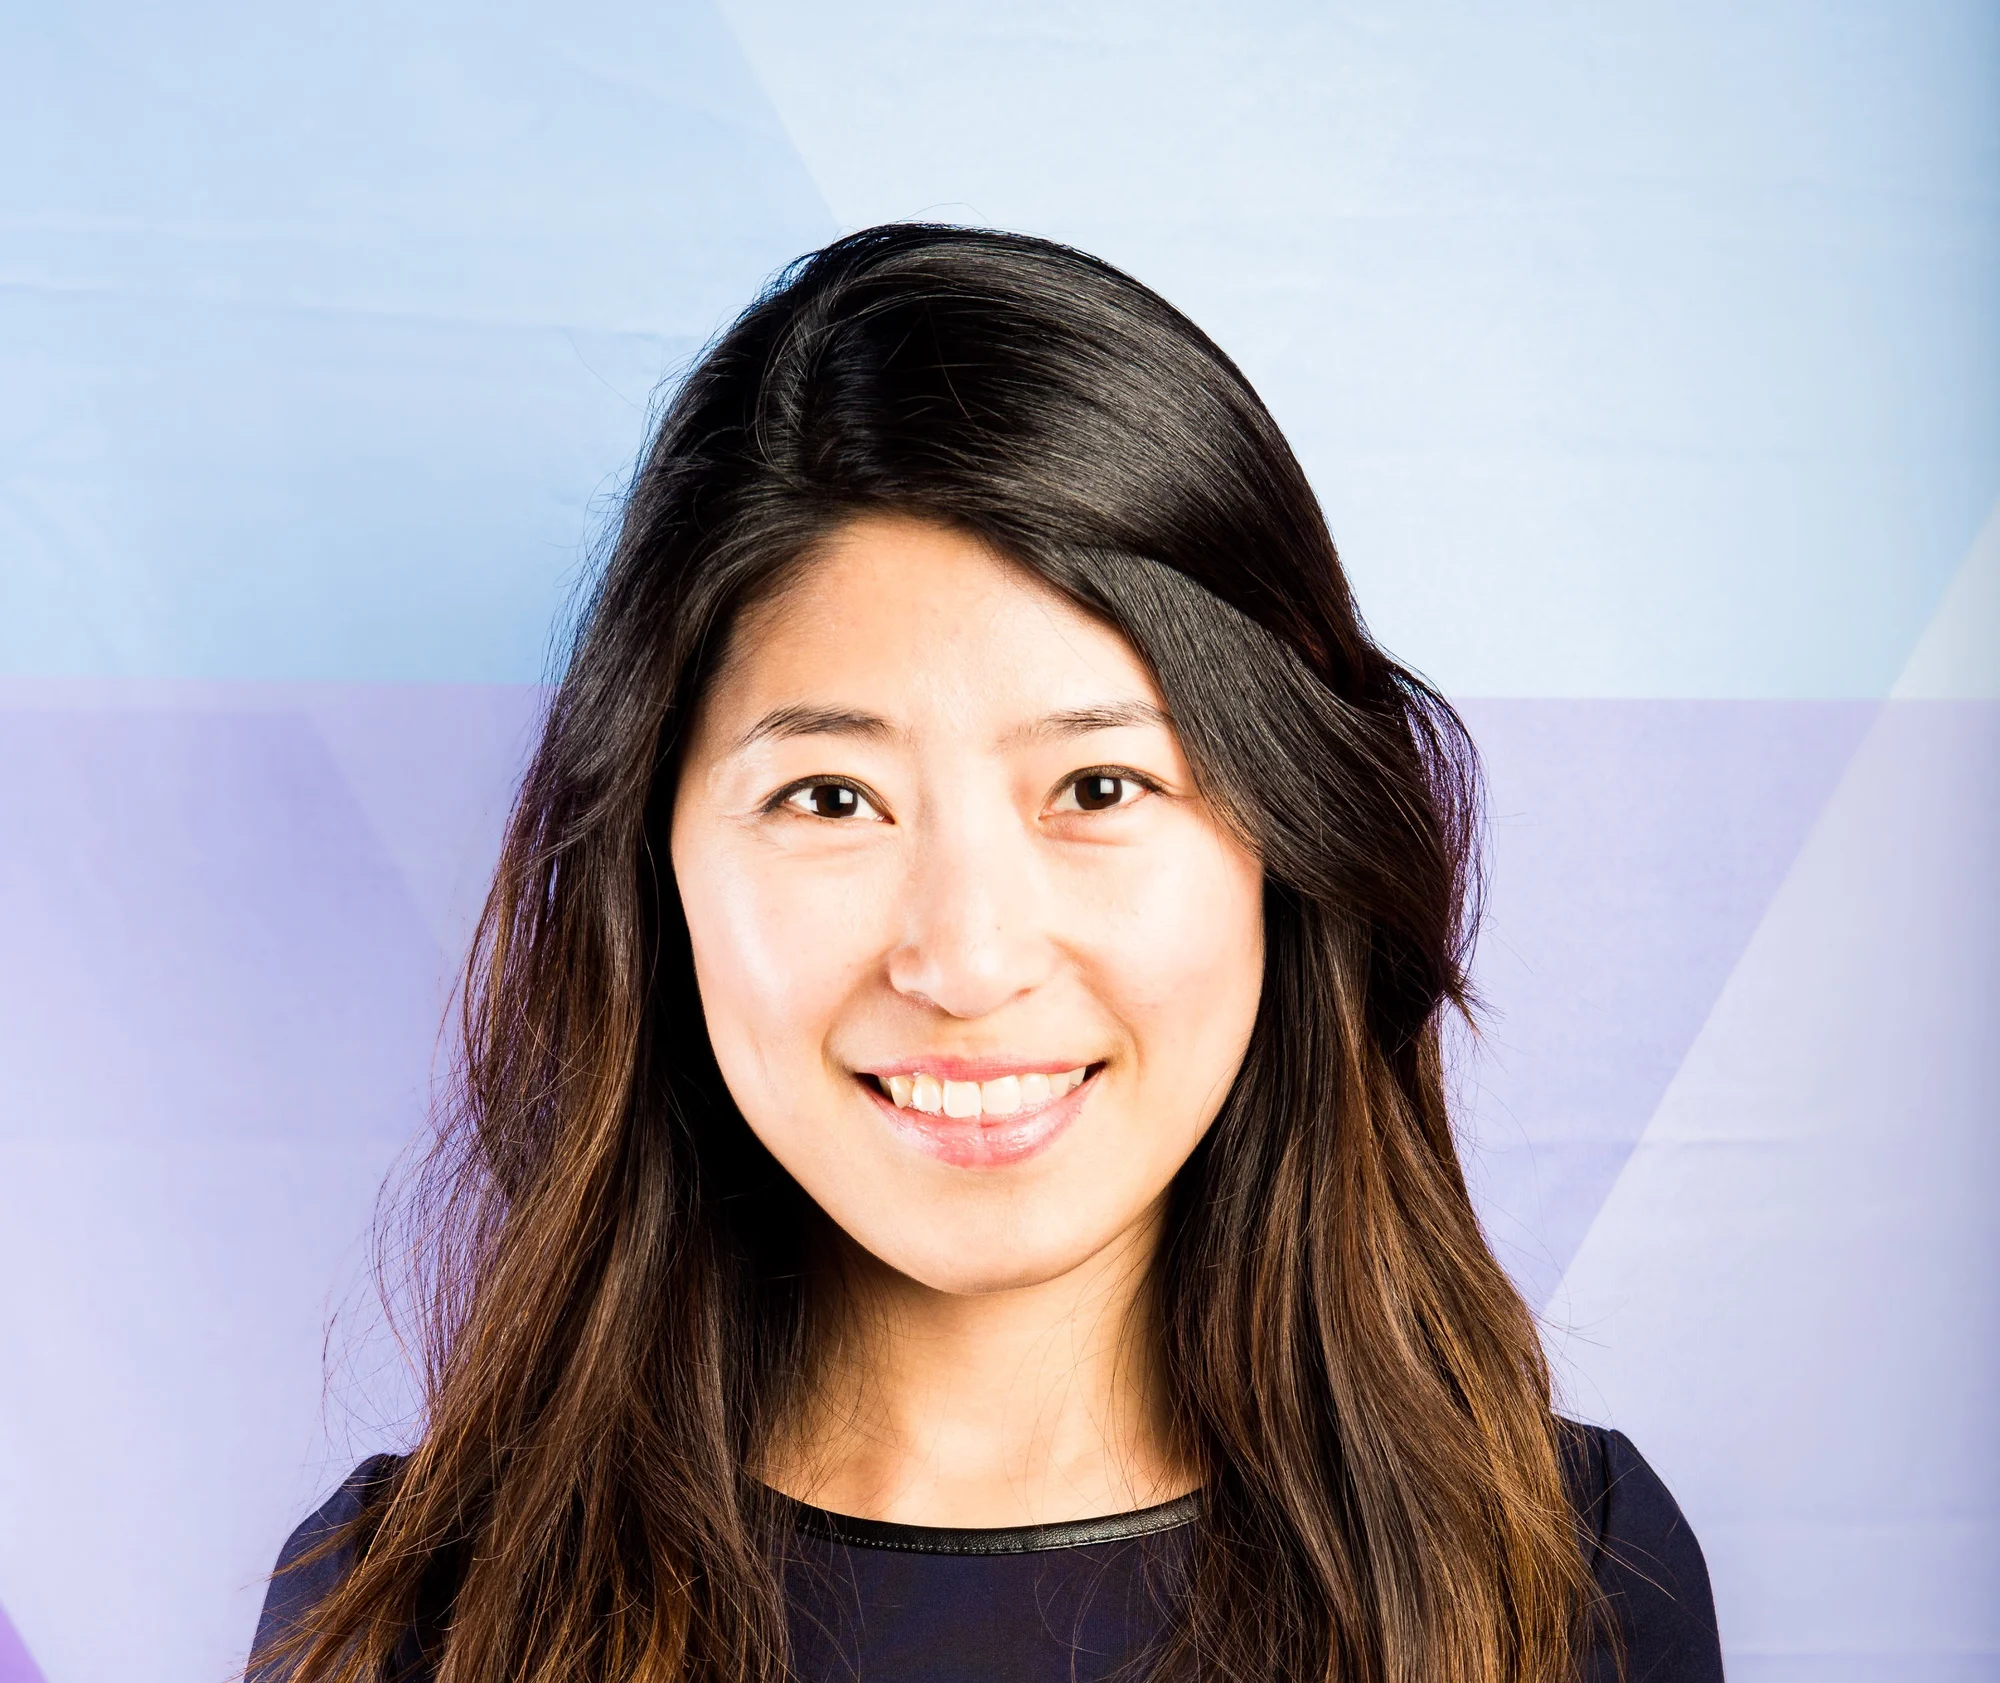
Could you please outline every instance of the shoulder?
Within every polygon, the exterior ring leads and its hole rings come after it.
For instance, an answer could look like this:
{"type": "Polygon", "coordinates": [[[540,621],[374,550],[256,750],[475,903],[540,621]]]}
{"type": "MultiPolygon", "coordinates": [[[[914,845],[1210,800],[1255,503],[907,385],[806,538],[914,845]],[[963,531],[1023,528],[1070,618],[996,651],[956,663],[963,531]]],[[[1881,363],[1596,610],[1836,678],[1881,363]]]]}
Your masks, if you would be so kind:
{"type": "Polygon", "coordinates": [[[245,1683],[278,1683],[288,1674],[283,1667],[253,1663],[274,1643],[282,1641],[339,1582],[353,1563],[352,1546],[347,1536],[373,1496],[401,1464],[400,1456],[384,1454],[366,1458],[322,1506],[303,1521],[293,1532],[281,1550],[271,1576],[252,1648],[253,1661],[245,1683]]]}
{"type": "MultiPolygon", "coordinates": [[[[1623,1675],[1633,1683],[1721,1683],[1723,1673],[1710,1582],[1700,1546],[1672,1494],[1628,1438],[1618,1431],[1564,1421],[1565,1472],[1589,1564],[1617,1626],[1624,1652],[1623,1675]]],[[[1593,1652],[1586,1677],[1618,1676],[1609,1654],[1593,1652]]]]}

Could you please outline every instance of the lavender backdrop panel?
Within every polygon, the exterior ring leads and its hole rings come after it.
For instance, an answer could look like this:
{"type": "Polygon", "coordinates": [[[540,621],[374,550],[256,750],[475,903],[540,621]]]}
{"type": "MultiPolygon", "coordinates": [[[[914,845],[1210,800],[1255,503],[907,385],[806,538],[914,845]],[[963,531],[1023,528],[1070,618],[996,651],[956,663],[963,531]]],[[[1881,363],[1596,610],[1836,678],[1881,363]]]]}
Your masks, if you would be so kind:
{"type": "Polygon", "coordinates": [[[1479,1039],[1457,1063],[1468,1167],[1491,1238],[1533,1304],[1546,1302],[1876,709],[1870,702],[1570,702],[1481,700],[1465,707],[1488,771],[1490,889],[1474,972],[1486,1006],[1479,1039]]]}
{"type": "Polygon", "coordinates": [[[254,1138],[297,1140],[406,1135],[422,1104],[422,1076],[441,1017],[436,944],[402,877],[375,838],[320,737],[301,714],[48,713],[0,715],[0,770],[19,814],[0,856],[0,901],[9,909],[10,961],[0,973],[0,1040],[15,1096],[2,1125],[11,1140],[254,1138]]]}
{"type": "MultiPolygon", "coordinates": [[[[0,770],[30,816],[0,843],[0,884],[19,917],[1,1050],[26,1099],[8,1117],[0,1253],[13,1288],[0,1480],[37,1541],[0,1554],[0,1587],[55,1678],[106,1675],[146,1654],[199,1676],[246,1640],[260,1574],[284,1531],[356,1457],[393,1432],[401,1393],[378,1345],[346,1343],[367,1327],[361,1241],[377,1186],[420,1121],[441,1011],[542,699],[533,688],[430,685],[47,685],[20,686],[0,723],[0,770]],[[90,1559],[131,1576],[133,1618],[91,1620],[90,1559]],[[146,1515],[176,1514],[188,1541],[163,1562],[146,1515]],[[322,1386],[322,1336],[333,1319],[331,1391],[322,1386]]],[[[1475,1085],[1476,1168],[1489,1221],[1514,1240],[1509,1260],[1537,1292],[1568,1259],[1873,711],[1867,705],[1481,702],[1468,706],[1494,785],[1493,931],[1480,960],[1495,1027],[1475,1085]]]]}
{"type": "Polygon", "coordinates": [[[491,876],[506,810],[533,743],[547,693],[537,685],[401,684],[270,685],[263,693],[297,707],[315,728],[364,817],[444,953],[454,964],[466,948],[491,876]]]}
{"type": "Polygon", "coordinates": [[[2000,1232],[1991,1216],[2000,1174],[2000,1033],[2000,703],[1895,699],[1886,704],[1731,976],[1570,1267],[1554,1304],[1570,1333],[1557,1349],[1578,1406],[1631,1432],[1679,1496],[1707,1550],[1736,1683],[1987,1682],[2000,1676],[2000,1355],[2000,1232]]]}
{"type": "Polygon", "coordinates": [[[212,684],[13,680],[0,698],[0,785],[9,795],[0,852],[6,959],[0,976],[0,1388],[0,1594],[51,1677],[217,1677],[239,1662],[275,1541],[360,1452],[401,1427],[408,1391],[370,1313],[364,1238],[378,1188],[422,1122],[449,989],[492,865],[502,815],[542,698],[526,686],[212,684]],[[119,1617],[101,1616],[106,1579],[122,1583],[119,1617]]]}

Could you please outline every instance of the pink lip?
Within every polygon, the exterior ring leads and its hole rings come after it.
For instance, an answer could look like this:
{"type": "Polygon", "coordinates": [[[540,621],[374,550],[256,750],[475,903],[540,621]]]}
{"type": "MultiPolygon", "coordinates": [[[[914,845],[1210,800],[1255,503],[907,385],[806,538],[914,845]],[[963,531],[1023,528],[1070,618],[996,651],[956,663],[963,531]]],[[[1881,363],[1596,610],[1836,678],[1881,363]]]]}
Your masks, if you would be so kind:
{"type": "MultiPolygon", "coordinates": [[[[1062,1097],[1031,1110],[1004,1117],[957,1118],[898,1107],[864,1078],[859,1083],[898,1136],[918,1149],[952,1166],[967,1168],[1000,1167],[1018,1163],[1049,1147],[1075,1120],[1095,1085],[1098,1071],[1094,1069],[1081,1084],[1062,1097]]],[[[949,1074],[950,1079],[998,1079],[1001,1075],[1050,1070],[1044,1065],[1012,1065],[996,1069],[996,1074],[972,1077],[949,1074]]],[[[931,1060],[916,1066],[941,1076],[960,1067],[990,1067],[968,1061],[961,1065],[931,1060]]],[[[900,1066],[883,1073],[908,1073],[900,1066]]]]}

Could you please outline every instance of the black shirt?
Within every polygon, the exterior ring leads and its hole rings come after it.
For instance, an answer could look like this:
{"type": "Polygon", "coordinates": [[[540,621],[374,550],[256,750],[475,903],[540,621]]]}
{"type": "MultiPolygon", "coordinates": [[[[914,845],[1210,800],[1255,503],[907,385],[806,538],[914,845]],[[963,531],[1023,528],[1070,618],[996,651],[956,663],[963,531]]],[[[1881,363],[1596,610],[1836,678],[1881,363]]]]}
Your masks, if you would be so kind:
{"type": "MultiPolygon", "coordinates": [[[[1100,1683],[1145,1651],[1169,1615],[1161,1589],[1198,1518],[1198,1496],[1097,1520],[1006,1530],[932,1529],[853,1519],[795,1503],[795,1541],[784,1566],[796,1676],[809,1683],[1100,1683]]],[[[1596,1577],[1621,1628],[1627,1683],[1719,1683],[1723,1675],[1708,1578],[1700,1549],[1672,1496],[1622,1433],[1582,1427],[1571,1489],[1596,1577]]],[[[363,1463],[334,1497],[299,1527],[281,1553],[256,1634],[260,1650],[327,1592],[350,1564],[338,1551],[294,1571],[290,1563],[358,1514],[366,1489],[394,1463],[380,1456],[363,1463]]],[[[1586,1657],[1580,1683],[1612,1683],[1620,1676],[1612,1652],[1601,1646],[1586,1657]]],[[[283,1672],[260,1667],[250,1683],[279,1683],[283,1672]]]]}

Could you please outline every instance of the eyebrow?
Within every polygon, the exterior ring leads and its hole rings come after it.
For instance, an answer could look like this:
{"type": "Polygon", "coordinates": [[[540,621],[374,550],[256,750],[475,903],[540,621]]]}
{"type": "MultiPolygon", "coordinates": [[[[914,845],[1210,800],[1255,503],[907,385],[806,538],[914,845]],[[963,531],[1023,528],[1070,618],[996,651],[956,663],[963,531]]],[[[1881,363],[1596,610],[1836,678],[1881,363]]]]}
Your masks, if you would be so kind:
{"type": "Polygon", "coordinates": [[[800,704],[776,707],[762,717],[745,732],[736,745],[738,751],[764,739],[782,739],[821,735],[845,735],[881,739],[896,736],[895,727],[882,717],[857,710],[800,704]]]}
{"type": "MultiPolygon", "coordinates": [[[[739,751],[763,740],[829,735],[885,740],[900,734],[896,727],[881,716],[859,710],[803,704],[789,704],[771,710],[750,727],[736,743],[739,751]]],[[[1146,701],[1132,700],[1057,711],[1007,733],[1009,743],[1024,739],[1059,740],[1106,729],[1152,726],[1171,730],[1171,720],[1162,709],[1146,701]]]]}
{"type": "Polygon", "coordinates": [[[1152,726],[1171,730],[1171,721],[1164,711],[1151,703],[1139,700],[1129,700],[1055,712],[1010,733],[1010,740],[1022,739],[1057,740],[1102,730],[1152,726]]]}

